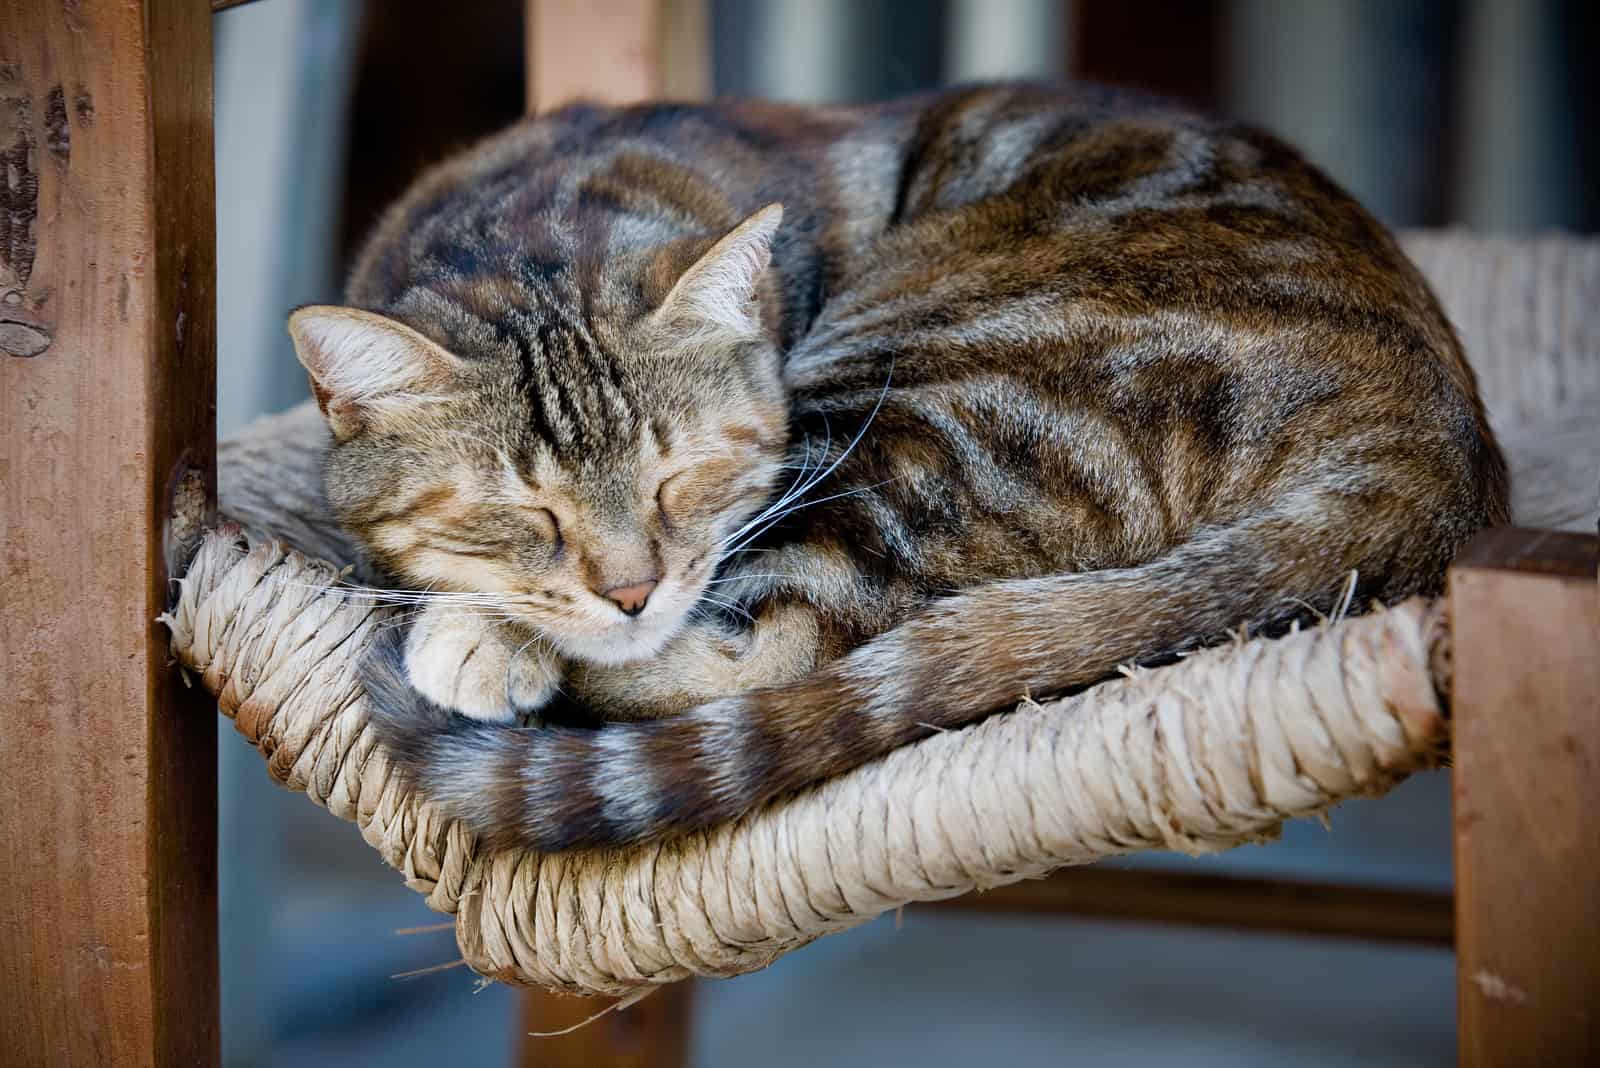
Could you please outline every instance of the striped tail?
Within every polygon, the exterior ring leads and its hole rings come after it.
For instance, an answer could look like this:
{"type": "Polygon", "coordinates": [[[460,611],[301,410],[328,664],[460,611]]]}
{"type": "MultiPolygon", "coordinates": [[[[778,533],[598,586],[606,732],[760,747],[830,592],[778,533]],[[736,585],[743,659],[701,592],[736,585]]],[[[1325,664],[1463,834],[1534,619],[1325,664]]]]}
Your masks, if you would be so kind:
{"type": "Polygon", "coordinates": [[[1320,510],[1303,508],[1204,533],[1150,564],[1130,568],[995,582],[931,604],[912,618],[795,684],[718,699],[672,719],[610,724],[598,729],[555,727],[512,729],[476,723],[431,707],[407,686],[397,643],[369,660],[368,687],[380,736],[412,784],[496,845],[552,850],[620,845],[711,827],[789,791],[846,771],[938,730],[962,726],[1031,697],[1059,694],[1106,678],[1124,664],[1166,657],[1241,627],[1268,631],[1332,607],[1352,570],[1362,578],[1356,597],[1388,601],[1437,588],[1455,546],[1471,532],[1376,522],[1365,535],[1354,522],[1332,536],[1327,509],[1311,530],[1296,521],[1320,510]]]}

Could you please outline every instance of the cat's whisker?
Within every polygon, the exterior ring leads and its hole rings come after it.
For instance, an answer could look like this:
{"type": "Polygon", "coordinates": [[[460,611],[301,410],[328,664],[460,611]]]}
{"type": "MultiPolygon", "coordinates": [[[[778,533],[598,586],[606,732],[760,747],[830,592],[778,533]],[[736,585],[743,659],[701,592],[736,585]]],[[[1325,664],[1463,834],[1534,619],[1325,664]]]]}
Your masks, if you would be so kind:
{"type": "Polygon", "coordinates": [[[724,537],[718,546],[725,546],[753,528],[761,525],[772,516],[781,511],[791,503],[802,498],[816,483],[819,479],[807,478],[803,472],[793,486],[739,527],[724,537]]]}
{"type": "Polygon", "coordinates": [[[437,604],[455,607],[489,608],[512,610],[533,606],[530,599],[513,595],[489,594],[426,590],[389,590],[371,587],[310,584],[298,584],[300,588],[337,590],[349,599],[389,605],[423,605],[437,604]]]}
{"type": "MultiPolygon", "coordinates": [[[[806,481],[810,470],[811,444],[809,438],[805,442],[806,451],[799,468],[799,472],[788,488],[775,500],[763,508],[754,516],[734,531],[723,538],[721,545],[733,540],[752,527],[758,525],[775,510],[782,508],[785,504],[806,492],[812,483],[806,481]]],[[[826,442],[822,455],[826,455],[826,442]]]]}
{"type": "Polygon", "coordinates": [[[416,613],[400,613],[391,618],[382,620],[376,627],[380,630],[387,630],[410,626],[414,621],[416,613]]]}
{"type": "MultiPolygon", "coordinates": [[[[899,480],[902,476],[896,476],[872,484],[837,493],[812,501],[804,502],[794,506],[774,517],[760,529],[750,534],[747,540],[753,540],[790,515],[804,509],[832,501],[868,492],[899,480]]],[[[736,546],[731,551],[742,551],[740,546],[736,546]]]]}
{"type": "Polygon", "coordinates": [[[754,623],[754,618],[745,607],[727,598],[721,598],[708,593],[702,593],[701,601],[711,604],[742,616],[746,621],[754,623]]]}
{"type": "MultiPolygon", "coordinates": [[[[743,539],[748,542],[788,515],[810,504],[804,504],[788,507],[794,499],[801,498],[830,475],[853,453],[878,415],[889,392],[893,378],[894,366],[892,358],[888,375],[869,414],[848,444],[834,460],[814,476],[806,480],[799,490],[786,493],[754,519],[723,541],[723,546],[738,542],[753,525],[760,528],[743,539]]],[[[824,426],[827,434],[822,455],[826,456],[831,444],[831,428],[824,415],[824,426]]],[[[841,495],[835,495],[812,503],[835,499],[841,495]]]]}

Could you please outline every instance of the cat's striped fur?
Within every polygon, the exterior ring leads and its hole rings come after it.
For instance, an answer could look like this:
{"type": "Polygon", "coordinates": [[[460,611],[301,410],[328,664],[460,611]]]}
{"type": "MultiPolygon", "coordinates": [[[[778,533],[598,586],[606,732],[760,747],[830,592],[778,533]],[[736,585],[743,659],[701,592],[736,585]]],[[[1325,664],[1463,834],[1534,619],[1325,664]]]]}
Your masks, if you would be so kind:
{"type": "Polygon", "coordinates": [[[411,583],[500,598],[496,610],[548,640],[568,692],[621,721],[596,729],[475,723],[416,696],[395,654],[368,670],[379,730],[418,787],[494,840],[546,849],[622,843],[709,825],[925,735],[1247,626],[1267,629],[1329,606],[1352,571],[1359,605],[1439,589],[1448,560],[1476,529],[1506,519],[1506,473],[1455,337],[1418,273],[1370,216],[1284,144],[1260,132],[1092,89],[996,85],[859,108],[810,109],[754,103],[569,108],[527,122],[429,173],[384,220],[355,273],[351,302],[416,331],[410,362],[422,402],[388,409],[339,390],[330,328],[301,324],[301,350],[341,439],[329,465],[329,495],[380,563],[411,583]],[[613,656],[596,627],[626,638],[633,621],[597,617],[606,584],[649,574],[680,595],[648,638],[613,656]],[[693,534],[671,521],[680,497],[652,482],[697,447],[711,470],[673,484],[702,508],[693,534]],[[735,537],[786,485],[828,470],[781,518],[735,537]],[[472,489],[490,476],[525,482],[527,499],[472,489]],[[462,428],[500,455],[462,461],[462,428]],[[516,581],[534,592],[507,609],[516,581]],[[556,532],[536,512],[561,511],[556,532]]]}

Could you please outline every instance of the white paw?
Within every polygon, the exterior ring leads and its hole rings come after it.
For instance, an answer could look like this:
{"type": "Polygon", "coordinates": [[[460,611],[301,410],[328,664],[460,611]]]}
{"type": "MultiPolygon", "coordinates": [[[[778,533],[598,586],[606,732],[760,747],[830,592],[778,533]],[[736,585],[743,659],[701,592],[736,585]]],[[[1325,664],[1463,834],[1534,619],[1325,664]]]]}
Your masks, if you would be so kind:
{"type": "Polygon", "coordinates": [[[556,694],[561,675],[559,661],[540,650],[524,629],[466,610],[428,607],[414,621],[406,640],[405,663],[410,684],[434,703],[479,721],[503,723],[515,721],[520,713],[539,709],[556,694]]]}

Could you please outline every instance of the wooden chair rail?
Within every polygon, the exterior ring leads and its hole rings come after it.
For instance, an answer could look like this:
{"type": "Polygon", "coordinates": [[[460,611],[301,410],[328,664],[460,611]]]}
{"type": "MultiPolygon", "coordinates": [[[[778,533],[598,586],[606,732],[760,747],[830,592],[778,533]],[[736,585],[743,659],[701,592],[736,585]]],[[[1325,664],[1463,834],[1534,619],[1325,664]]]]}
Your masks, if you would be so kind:
{"type": "Polygon", "coordinates": [[[941,910],[1063,915],[1279,933],[1451,945],[1454,937],[1453,901],[1450,893],[1334,883],[1096,866],[1063,870],[1045,879],[1020,882],[936,903],[941,910]]]}

